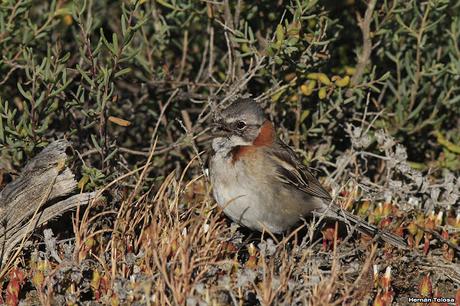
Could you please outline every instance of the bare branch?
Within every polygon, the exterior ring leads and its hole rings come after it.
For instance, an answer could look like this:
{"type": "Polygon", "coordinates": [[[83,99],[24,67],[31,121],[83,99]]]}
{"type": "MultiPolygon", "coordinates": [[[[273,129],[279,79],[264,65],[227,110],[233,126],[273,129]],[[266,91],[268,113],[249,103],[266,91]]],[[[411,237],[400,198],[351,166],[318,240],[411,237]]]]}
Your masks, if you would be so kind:
{"type": "MultiPolygon", "coordinates": [[[[377,0],[370,0],[367,8],[365,14],[364,19],[357,14],[358,23],[362,33],[363,44],[361,54],[358,55],[358,62],[356,67],[356,71],[353,76],[351,80],[351,86],[352,88],[357,85],[360,81],[364,73],[365,69],[369,62],[372,49],[371,31],[370,26],[372,19],[372,17],[375,7],[377,0]]],[[[352,91],[349,89],[346,94],[348,97],[352,95],[352,91]]]]}

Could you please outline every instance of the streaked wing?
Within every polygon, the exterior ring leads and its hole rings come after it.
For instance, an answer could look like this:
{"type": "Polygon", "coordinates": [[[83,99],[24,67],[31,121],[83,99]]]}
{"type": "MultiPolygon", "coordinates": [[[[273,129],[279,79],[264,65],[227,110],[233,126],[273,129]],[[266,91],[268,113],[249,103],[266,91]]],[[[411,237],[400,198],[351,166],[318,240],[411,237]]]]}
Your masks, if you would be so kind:
{"type": "MultiPolygon", "coordinates": [[[[323,188],[319,182],[311,173],[308,168],[301,163],[297,158],[294,151],[280,140],[277,140],[275,147],[270,150],[269,155],[278,165],[276,169],[277,177],[281,182],[295,187],[309,195],[323,199],[327,205],[333,200],[328,192],[323,188]]],[[[328,217],[330,217],[347,222],[356,227],[357,230],[372,236],[378,236],[383,240],[397,247],[406,248],[407,244],[403,238],[384,230],[383,231],[345,210],[335,205],[330,205],[328,212],[328,217]]]]}
{"type": "Polygon", "coordinates": [[[276,171],[277,171],[278,179],[285,184],[289,184],[312,196],[324,199],[326,203],[330,202],[332,199],[329,193],[322,187],[320,183],[312,174],[307,167],[300,162],[292,149],[280,140],[277,140],[275,146],[270,155],[278,165],[276,171]]]}

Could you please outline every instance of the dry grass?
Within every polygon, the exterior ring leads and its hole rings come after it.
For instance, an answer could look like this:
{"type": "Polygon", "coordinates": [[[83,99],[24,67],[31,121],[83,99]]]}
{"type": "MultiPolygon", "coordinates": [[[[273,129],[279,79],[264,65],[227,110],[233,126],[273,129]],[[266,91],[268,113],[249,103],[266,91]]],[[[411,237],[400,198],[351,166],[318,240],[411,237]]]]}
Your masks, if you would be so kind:
{"type": "MultiPolygon", "coordinates": [[[[145,305],[365,305],[387,305],[394,299],[403,305],[405,296],[421,296],[420,278],[428,276],[429,286],[428,295],[436,294],[446,297],[454,297],[458,280],[439,277],[452,265],[440,256],[432,255],[428,257],[444,265],[443,269],[434,265],[412,269],[404,267],[409,257],[412,264],[428,260],[422,252],[414,250],[405,252],[386,245],[377,245],[365,237],[339,237],[337,227],[328,227],[323,230],[323,238],[313,243],[309,242],[315,228],[302,226],[285,237],[253,233],[238,228],[230,223],[216,206],[210,194],[209,185],[202,174],[188,181],[186,170],[200,168],[197,159],[191,161],[183,173],[172,173],[159,185],[144,189],[143,175],[138,176],[137,187],[114,191],[120,179],[105,191],[106,201],[96,201],[89,207],[73,215],[73,237],[70,242],[55,243],[55,251],[49,247],[29,248],[10,271],[3,302],[13,305],[21,298],[27,303],[49,305],[60,303],[74,304],[92,300],[103,304],[120,305],[132,304],[145,305]],[[109,200],[120,203],[118,211],[110,209],[109,200]]],[[[355,195],[351,191],[348,197],[355,195]]]]}
{"type": "MultiPolygon", "coordinates": [[[[157,123],[151,138],[150,150],[145,164],[119,177],[99,190],[99,196],[87,207],[79,207],[75,213],[67,217],[73,225],[55,223],[48,225],[59,237],[49,233],[33,239],[36,243],[45,240],[44,244],[26,244],[5,273],[2,302],[11,305],[18,305],[20,299],[27,304],[55,305],[65,303],[71,305],[92,301],[102,304],[121,305],[370,305],[404,304],[408,297],[460,297],[460,278],[458,248],[459,232],[445,230],[459,228],[460,222],[452,214],[440,215],[401,211],[396,203],[372,203],[368,201],[358,201],[361,185],[344,177],[345,164],[334,173],[338,182],[345,182],[340,188],[339,202],[346,209],[353,209],[368,221],[407,237],[411,250],[400,250],[386,244],[379,244],[369,237],[357,236],[348,228],[348,235],[336,224],[322,224],[317,220],[310,220],[283,236],[266,233],[253,233],[230,222],[216,205],[211,195],[211,188],[204,171],[201,155],[195,147],[195,155],[181,172],[174,171],[152,185],[150,177],[161,171],[155,163],[157,123]]],[[[355,174],[361,174],[356,156],[366,153],[352,152],[349,160],[355,169],[355,174]]]]}
{"type": "MultiPolygon", "coordinates": [[[[51,305],[64,303],[71,305],[92,301],[106,305],[353,305],[373,305],[405,304],[408,297],[435,296],[460,299],[460,280],[458,242],[460,221],[450,214],[440,215],[402,211],[397,204],[357,200],[360,196],[360,183],[344,179],[344,167],[334,172],[337,182],[343,182],[338,200],[345,209],[353,209],[368,221],[407,237],[411,250],[400,250],[386,244],[380,244],[368,237],[343,233],[336,224],[327,224],[322,228],[316,220],[308,221],[284,236],[278,236],[267,233],[252,233],[231,223],[216,205],[211,195],[211,187],[206,177],[198,150],[182,172],[175,171],[153,184],[149,183],[153,175],[161,171],[155,163],[157,123],[153,134],[149,154],[145,164],[119,177],[99,190],[99,197],[87,207],[81,207],[71,216],[67,216],[73,225],[59,223],[48,225],[58,236],[33,237],[36,244],[27,243],[3,279],[2,303],[17,305],[21,299],[27,304],[51,305]]],[[[352,153],[350,160],[359,175],[358,153],[352,153]]]]}

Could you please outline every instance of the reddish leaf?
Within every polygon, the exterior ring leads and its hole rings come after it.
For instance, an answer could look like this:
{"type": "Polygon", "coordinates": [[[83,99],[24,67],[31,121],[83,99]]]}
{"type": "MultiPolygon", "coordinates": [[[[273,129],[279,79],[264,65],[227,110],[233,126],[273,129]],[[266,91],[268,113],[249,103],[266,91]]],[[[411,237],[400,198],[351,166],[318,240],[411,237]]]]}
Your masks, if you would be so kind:
{"type": "Polygon", "coordinates": [[[390,288],[391,278],[391,266],[388,266],[386,269],[385,273],[382,277],[381,279],[381,283],[382,289],[386,292],[390,291],[391,287],[390,288]]]}
{"type": "Polygon", "coordinates": [[[430,244],[430,243],[429,239],[425,236],[423,251],[425,255],[427,255],[429,250],[430,244]]]}
{"type": "Polygon", "coordinates": [[[423,277],[422,278],[419,285],[419,292],[422,297],[430,297],[432,294],[432,283],[428,273],[427,275],[426,275],[423,277]]]}
{"type": "Polygon", "coordinates": [[[10,280],[7,286],[6,293],[6,303],[7,305],[11,305],[13,306],[18,305],[19,301],[18,297],[20,292],[21,286],[24,282],[25,276],[24,272],[17,268],[12,268],[9,274],[10,280]]]}

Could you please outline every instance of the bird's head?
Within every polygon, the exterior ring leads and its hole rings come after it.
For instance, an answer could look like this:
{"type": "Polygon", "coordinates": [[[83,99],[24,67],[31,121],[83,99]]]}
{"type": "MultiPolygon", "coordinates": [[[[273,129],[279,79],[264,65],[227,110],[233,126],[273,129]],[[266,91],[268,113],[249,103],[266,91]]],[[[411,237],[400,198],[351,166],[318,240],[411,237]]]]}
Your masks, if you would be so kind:
{"type": "Polygon", "coordinates": [[[233,103],[221,112],[215,115],[213,123],[213,128],[214,144],[226,145],[224,147],[249,146],[261,146],[273,141],[274,134],[273,127],[270,121],[266,119],[263,109],[252,99],[240,99],[233,103]]]}

